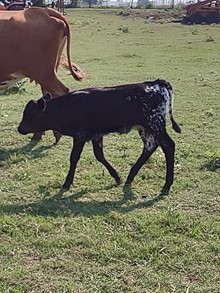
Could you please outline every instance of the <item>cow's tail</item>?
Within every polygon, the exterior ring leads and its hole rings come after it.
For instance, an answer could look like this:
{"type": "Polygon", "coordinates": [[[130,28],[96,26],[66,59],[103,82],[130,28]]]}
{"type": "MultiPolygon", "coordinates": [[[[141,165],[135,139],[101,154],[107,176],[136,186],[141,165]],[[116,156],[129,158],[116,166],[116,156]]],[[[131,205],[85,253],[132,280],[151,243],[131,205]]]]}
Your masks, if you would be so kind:
{"type": "Polygon", "coordinates": [[[79,81],[84,80],[82,79],[86,78],[86,74],[81,70],[79,66],[74,63],[71,62],[69,58],[68,59],[63,55],[62,54],[60,61],[60,63],[64,68],[69,69],[71,73],[74,78],[75,79],[79,81]]]}
{"type": "Polygon", "coordinates": [[[60,61],[60,64],[64,66],[65,68],[69,69],[74,79],[78,80],[79,81],[83,80],[86,76],[86,74],[75,64],[71,62],[70,53],[70,25],[66,18],[59,12],[55,10],[50,8],[46,8],[47,11],[50,16],[60,19],[64,22],[66,26],[67,46],[67,60],[63,55],[60,61]]]}
{"type": "Polygon", "coordinates": [[[170,94],[169,109],[168,108],[170,119],[172,124],[172,128],[178,133],[181,133],[181,128],[175,120],[173,114],[173,108],[174,94],[172,89],[173,88],[169,89],[170,94]]]}

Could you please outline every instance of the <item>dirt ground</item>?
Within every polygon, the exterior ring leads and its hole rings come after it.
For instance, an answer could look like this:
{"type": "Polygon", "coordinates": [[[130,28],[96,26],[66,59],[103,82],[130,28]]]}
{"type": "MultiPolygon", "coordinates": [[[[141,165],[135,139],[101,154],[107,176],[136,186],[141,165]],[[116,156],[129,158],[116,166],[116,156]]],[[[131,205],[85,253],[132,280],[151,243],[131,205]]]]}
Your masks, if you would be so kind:
{"type": "Polygon", "coordinates": [[[124,10],[122,9],[118,14],[124,17],[138,17],[143,18],[150,21],[168,21],[179,20],[183,17],[185,13],[185,9],[183,8],[179,9],[128,9],[124,10]]]}

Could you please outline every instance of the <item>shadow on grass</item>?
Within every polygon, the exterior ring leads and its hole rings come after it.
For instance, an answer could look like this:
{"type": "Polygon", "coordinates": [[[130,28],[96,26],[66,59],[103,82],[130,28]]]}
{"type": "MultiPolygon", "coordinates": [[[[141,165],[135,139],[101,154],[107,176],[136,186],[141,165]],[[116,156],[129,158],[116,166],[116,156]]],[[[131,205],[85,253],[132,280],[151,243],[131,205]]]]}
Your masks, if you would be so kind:
{"type": "MultiPolygon", "coordinates": [[[[48,197],[51,194],[47,191],[46,187],[40,186],[39,189],[39,193],[46,195],[42,201],[27,204],[17,205],[4,205],[0,206],[0,213],[11,214],[28,214],[36,216],[49,216],[54,217],[61,216],[63,217],[71,215],[81,215],[86,217],[90,217],[96,215],[105,215],[110,212],[114,211],[122,213],[127,213],[135,209],[139,209],[148,208],[152,206],[165,198],[166,194],[160,194],[153,198],[149,200],[145,200],[137,202],[134,202],[135,196],[130,186],[124,186],[122,195],[121,199],[117,200],[106,200],[102,201],[90,200],[84,200],[80,201],[79,199],[83,196],[92,192],[98,192],[104,189],[84,189],[67,197],[65,197],[65,190],[60,190],[56,195],[48,197]]],[[[111,185],[105,187],[105,191],[111,189],[116,185],[111,185]]]]}
{"type": "Polygon", "coordinates": [[[24,147],[11,149],[0,148],[0,162],[7,162],[10,158],[11,157],[15,155],[27,154],[30,155],[31,158],[40,158],[44,157],[43,151],[49,149],[55,145],[53,144],[52,144],[48,146],[40,146],[37,148],[35,148],[39,141],[30,141],[28,144],[23,146],[24,147]]]}

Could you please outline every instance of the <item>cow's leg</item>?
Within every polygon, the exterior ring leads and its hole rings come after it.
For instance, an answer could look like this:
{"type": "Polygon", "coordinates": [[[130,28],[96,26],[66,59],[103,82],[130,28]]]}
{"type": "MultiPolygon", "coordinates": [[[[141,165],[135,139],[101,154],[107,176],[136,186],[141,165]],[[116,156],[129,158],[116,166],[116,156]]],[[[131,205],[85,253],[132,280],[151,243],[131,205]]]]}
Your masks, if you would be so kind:
{"type": "Polygon", "coordinates": [[[143,129],[139,131],[139,133],[143,141],[144,145],[142,153],[135,164],[133,166],[130,171],[125,184],[131,184],[131,183],[138,172],[141,168],[146,162],[149,158],[154,152],[157,149],[158,145],[153,135],[148,133],[143,129]]]}
{"type": "MultiPolygon", "coordinates": [[[[48,89],[47,92],[50,92],[53,97],[54,97],[66,94],[69,92],[69,89],[56,78],[56,82],[54,87],[53,88],[48,85],[48,89]]],[[[62,135],[57,131],[53,131],[53,134],[55,138],[55,144],[57,144],[60,139],[62,135]]]]}
{"type": "Polygon", "coordinates": [[[47,92],[52,93],[50,94],[54,97],[63,95],[68,93],[69,92],[69,88],[67,88],[54,74],[54,77],[52,78],[42,85],[41,84],[42,93],[45,94],[47,92]]]}
{"type": "MultiPolygon", "coordinates": [[[[53,97],[54,97],[66,94],[69,92],[69,89],[56,78],[56,88],[52,88],[48,87],[48,92],[50,92],[53,97]]],[[[55,138],[55,144],[57,144],[60,139],[62,135],[57,131],[53,131],[53,134],[55,138]]]]}
{"type": "Polygon", "coordinates": [[[64,188],[68,189],[73,182],[76,166],[78,161],[79,161],[81,153],[85,144],[85,142],[77,139],[76,138],[74,142],[73,140],[73,147],[70,158],[70,168],[64,184],[63,183],[63,188],[64,188]]]}
{"type": "MultiPolygon", "coordinates": [[[[43,95],[48,92],[54,97],[65,94],[69,92],[69,89],[61,82],[60,82],[56,76],[55,74],[50,80],[42,81],[38,81],[39,84],[41,84],[41,88],[43,95]]],[[[41,139],[44,133],[40,132],[37,132],[36,134],[35,132],[31,139],[37,141],[41,139]]],[[[55,139],[55,144],[57,144],[60,139],[62,135],[57,131],[53,131],[53,132],[55,139]]]]}
{"type": "Polygon", "coordinates": [[[165,155],[166,161],[166,181],[161,191],[163,193],[168,193],[170,188],[173,183],[174,177],[174,161],[175,147],[175,143],[165,131],[163,134],[158,137],[159,143],[165,155]]]}
{"type": "Polygon", "coordinates": [[[117,172],[109,163],[105,158],[104,156],[103,147],[103,138],[101,137],[100,139],[96,140],[92,140],[93,148],[94,153],[97,160],[100,162],[106,167],[110,174],[115,180],[118,185],[121,181],[121,179],[117,172]]]}

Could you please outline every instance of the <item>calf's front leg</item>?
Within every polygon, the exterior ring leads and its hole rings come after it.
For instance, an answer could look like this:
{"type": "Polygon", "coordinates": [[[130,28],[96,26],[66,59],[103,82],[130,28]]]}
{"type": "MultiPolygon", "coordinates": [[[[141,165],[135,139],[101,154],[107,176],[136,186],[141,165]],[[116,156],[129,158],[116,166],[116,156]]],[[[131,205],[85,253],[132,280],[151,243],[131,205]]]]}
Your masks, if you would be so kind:
{"type": "MultiPolygon", "coordinates": [[[[38,141],[42,139],[42,135],[46,134],[44,133],[46,132],[36,132],[38,133],[34,133],[31,139],[33,141],[38,141]]],[[[55,143],[56,145],[59,141],[62,135],[57,131],[53,131],[53,132],[55,139],[55,143]]]]}
{"type": "Polygon", "coordinates": [[[63,188],[68,189],[70,188],[70,186],[73,182],[76,166],[80,158],[81,153],[85,144],[85,141],[81,141],[77,139],[76,138],[73,142],[73,147],[70,158],[70,168],[64,184],[63,183],[63,188]]]}
{"type": "Polygon", "coordinates": [[[35,133],[34,133],[31,139],[33,141],[38,141],[42,139],[42,135],[46,134],[43,132],[37,132],[35,133]]]}

